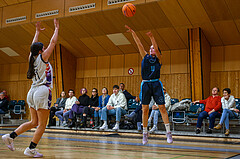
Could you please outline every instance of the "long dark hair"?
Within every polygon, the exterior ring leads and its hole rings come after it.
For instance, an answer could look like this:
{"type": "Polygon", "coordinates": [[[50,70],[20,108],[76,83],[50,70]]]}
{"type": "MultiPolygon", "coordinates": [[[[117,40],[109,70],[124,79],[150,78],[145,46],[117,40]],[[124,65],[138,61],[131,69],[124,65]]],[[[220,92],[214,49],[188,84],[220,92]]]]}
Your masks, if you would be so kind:
{"type": "Polygon", "coordinates": [[[27,73],[27,77],[28,79],[32,79],[35,75],[34,68],[34,64],[35,60],[34,56],[36,56],[40,53],[38,52],[43,49],[43,43],[39,42],[36,42],[32,44],[30,50],[31,48],[30,52],[31,50],[31,55],[29,61],[29,68],[27,73]]]}

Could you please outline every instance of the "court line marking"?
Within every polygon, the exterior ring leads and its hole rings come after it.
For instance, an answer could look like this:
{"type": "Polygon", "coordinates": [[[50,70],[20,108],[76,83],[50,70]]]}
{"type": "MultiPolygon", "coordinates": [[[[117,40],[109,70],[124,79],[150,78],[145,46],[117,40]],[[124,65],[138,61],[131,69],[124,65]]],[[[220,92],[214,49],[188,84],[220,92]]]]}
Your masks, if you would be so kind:
{"type": "MultiPolygon", "coordinates": [[[[96,140],[82,139],[68,138],[50,137],[41,137],[44,139],[60,140],[67,141],[71,141],[88,142],[96,143],[113,144],[125,145],[134,146],[143,146],[152,147],[167,148],[182,149],[195,150],[210,151],[227,152],[229,152],[240,153],[240,150],[230,149],[213,148],[197,147],[184,146],[174,145],[168,145],[150,144],[144,145],[141,143],[122,142],[116,141],[96,140]]],[[[19,135],[19,137],[29,137],[31,138],[33,136],[23,135],[19,135]]],[[[0,134],[1,136],[5,134],[0,134]]]]}

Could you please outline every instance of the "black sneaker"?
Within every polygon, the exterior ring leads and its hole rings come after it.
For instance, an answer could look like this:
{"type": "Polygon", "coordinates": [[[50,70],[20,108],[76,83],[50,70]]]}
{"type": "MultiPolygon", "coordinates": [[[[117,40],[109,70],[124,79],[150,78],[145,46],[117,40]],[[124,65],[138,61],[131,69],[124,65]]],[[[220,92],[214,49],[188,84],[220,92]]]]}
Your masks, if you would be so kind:
{"type": "Polygon", "coordinates": [[[200,134],[200,129],[196,129],[195,133],[196,131],[196,134],[200,134]]]}
{"type": "Polygon", "coordinates": [[[212,134],[212,129],[208,128],[210,129],[207,129],[206,133],[208,134],[212,134]]]}
{"type": "Polygon", "coordinates": [[[71,128],[75,127],[75,122],[73,122],[67,127],[71,128]]]}

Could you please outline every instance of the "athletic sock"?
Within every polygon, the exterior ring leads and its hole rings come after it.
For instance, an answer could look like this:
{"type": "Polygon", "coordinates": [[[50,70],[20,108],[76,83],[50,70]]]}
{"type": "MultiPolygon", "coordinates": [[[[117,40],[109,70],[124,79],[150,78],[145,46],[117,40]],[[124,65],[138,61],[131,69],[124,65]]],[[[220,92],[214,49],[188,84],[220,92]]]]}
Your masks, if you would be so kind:
{"type": "Polygon", "coordinates": [[[10,136],[13,140],[14,139],[18,136],[14,131],[10,134],[10,136]]]}
{"type": "Polygon", "coordinates": [[[104,121],[104,125],[107,125],[107,121],[104,121]]]}
{"type": "Polygon", "coordinates": [[[143,133],[147,133],[148,132],[147,127],[143,127],[143,133]]]}
{"type": "Polygon", "coordinates": [[[170,132],[170,124],[168,123],[169,124],[165,124],[166,131],[167,133],[170,132]]]}
{"type": "Polygon", "coordinates": [[[33,142],[31,142],[29,148],[32,149],[36,148],[37,144],[33,142]]]}

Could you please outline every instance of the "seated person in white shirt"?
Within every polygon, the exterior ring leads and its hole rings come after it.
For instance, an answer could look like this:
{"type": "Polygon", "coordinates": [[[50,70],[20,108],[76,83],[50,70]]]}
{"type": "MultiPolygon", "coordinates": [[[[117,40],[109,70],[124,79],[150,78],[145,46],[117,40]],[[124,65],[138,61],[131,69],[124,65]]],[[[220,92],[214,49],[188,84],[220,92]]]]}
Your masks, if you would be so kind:
{"type": "Polygon", "coordinates": [[[100,130],[106,130],[108,129],[107,120],[107,115],[116,115],[116,123],[113,129],[114,130],[118,130],[119,128],[119,123],[122,115],[125,115],[127,112],[127,101],[124,94],[120,92],[119,91],[119,87],[118,85],[114,85],[113,88],[113,94],[111,95],[107,104],[107,106],[102,109],[102,113],[101,120],[105,121],[104,122],[104,123],[100,128],[100,130]]]}
{"type": "Polygon", "coordinates": [[[59,119],[62,123],[63,121],[63,126],[67,126],[67,122],[69,118],[69,114],[72,107],[75,103],[77,100],[77,99],[74,95],[74,90],[70,89],[68,92],[69,96],[69,99],[68,97],[65,103],[65,109],[63,110],[57,111],[55,114],[59,119]]]}
{"type": "Polygon", "coordinates": [[[225,88],[224,90],[223,88],[223,97],[221,99],[222,106],[223,112],[221,117],[220,122],[216,127],[213,128],[217,129],[221,129],[224,121],[226,129],[226,131],[225,135],[228,136],[230,132],[229,129],[229,118],[233,118],[233,117],[238,115],[236,113],[240,112],[238,111],[240,110],[236,109],[235,99],[233,95],[229,95],[231,94],[231,90],[229,88],[225,88]]]}

